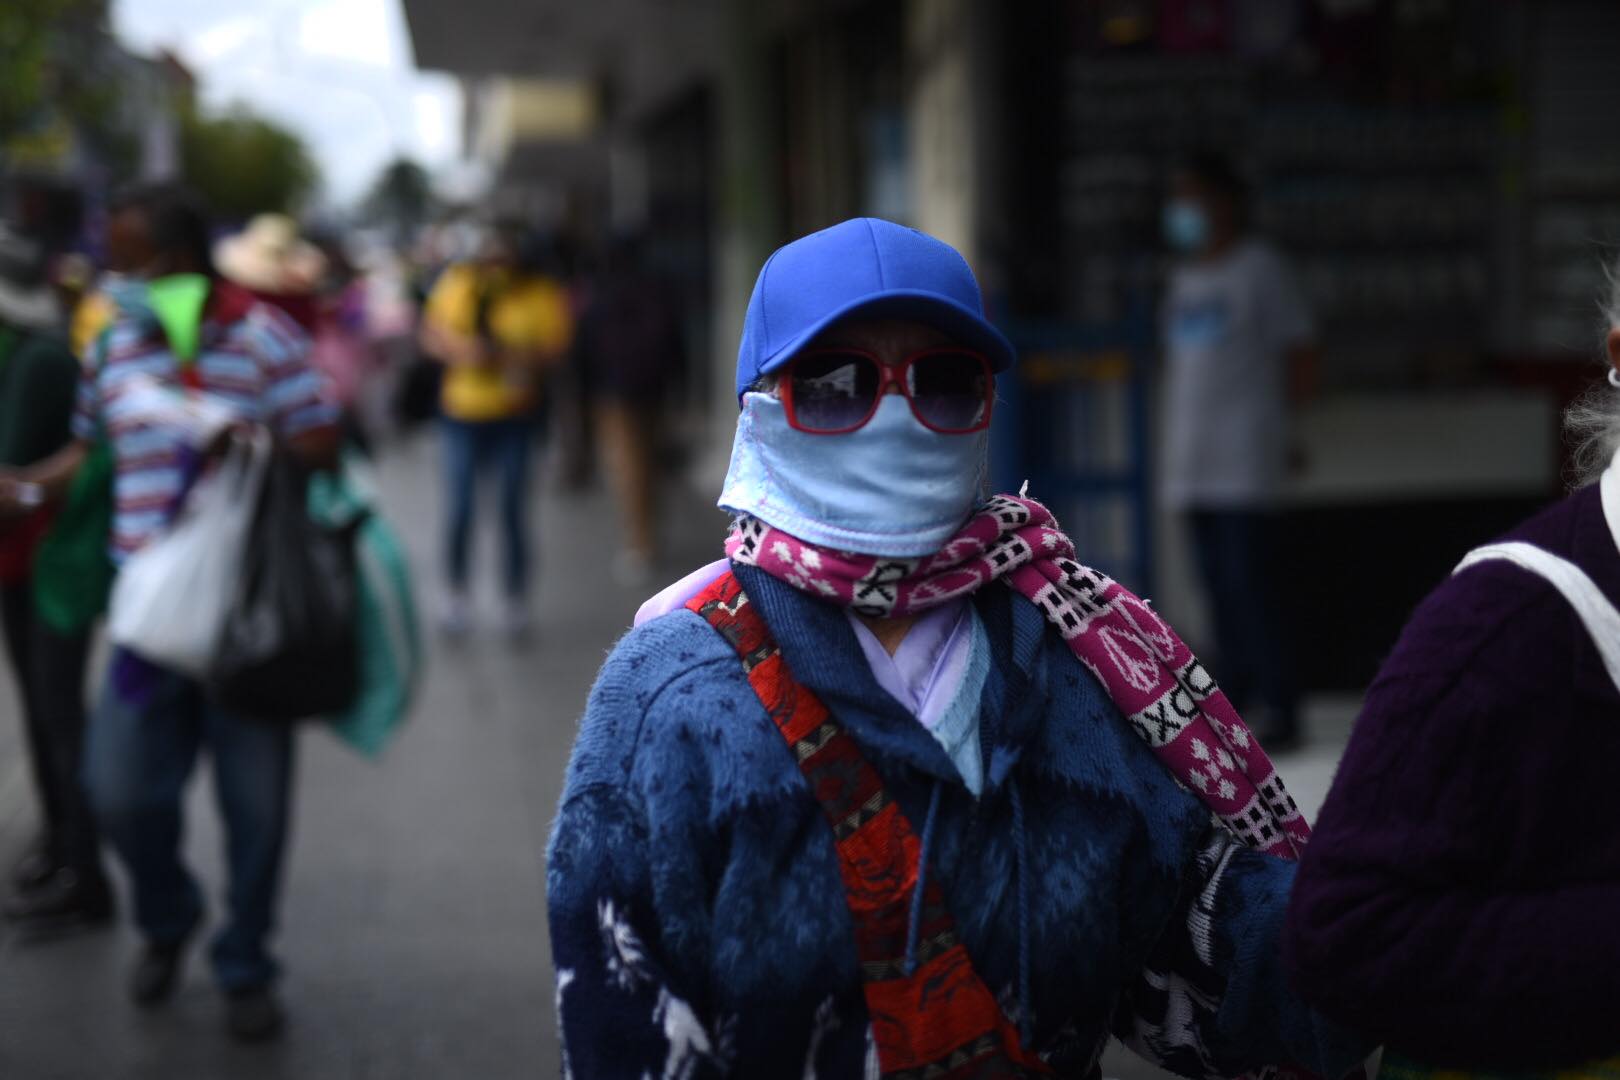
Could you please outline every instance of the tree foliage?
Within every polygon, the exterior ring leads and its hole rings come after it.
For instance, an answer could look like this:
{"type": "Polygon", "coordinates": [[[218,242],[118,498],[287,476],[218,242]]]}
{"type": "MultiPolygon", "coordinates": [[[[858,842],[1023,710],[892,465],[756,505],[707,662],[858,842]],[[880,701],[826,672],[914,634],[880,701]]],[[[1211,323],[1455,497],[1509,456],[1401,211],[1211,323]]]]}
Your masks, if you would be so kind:
{"type": "Polygon", "coordinates": [[[0,0],[0,147],[48,119],[53,110],[75,111],[80,88],[72,77],[74,64],[64,63],[63,54],[72,54],[81,65],[85,40],[101,33],[105,17],[106,0],[0,0]]]}
{"type": "Polygon", "coordinates": [[[303,201],[314,192],[319,180],[319,173],[300,137],[240,105],[216,116],[191,111],[183,117],[181,136],[181,167],[184,180],[198,191],[222,220],[242,220],[262,212],[296,213],[303,201]]]}
{"type": "Polygon", "coordinates": [[[392,161],[381,171],[364,201],[361,211],[370,222],[389,227],[401,238],[408,236],[432,215],[437,205],[430,176],[420,164],[402,156],[392,161]]]}

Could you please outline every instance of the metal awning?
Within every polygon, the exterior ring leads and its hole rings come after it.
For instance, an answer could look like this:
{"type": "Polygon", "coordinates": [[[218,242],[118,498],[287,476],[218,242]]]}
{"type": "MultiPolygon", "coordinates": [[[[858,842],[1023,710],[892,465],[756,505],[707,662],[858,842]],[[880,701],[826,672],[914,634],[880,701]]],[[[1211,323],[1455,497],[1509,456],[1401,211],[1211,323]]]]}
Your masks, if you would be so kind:
{"type": "Polygon", "coordinates": [[[623,105],[632,111],[708,70],[714,59],[722,0],[402,0],[417,66],[472,78],[496,76],[565,79],[611,79],[623,105]]]}

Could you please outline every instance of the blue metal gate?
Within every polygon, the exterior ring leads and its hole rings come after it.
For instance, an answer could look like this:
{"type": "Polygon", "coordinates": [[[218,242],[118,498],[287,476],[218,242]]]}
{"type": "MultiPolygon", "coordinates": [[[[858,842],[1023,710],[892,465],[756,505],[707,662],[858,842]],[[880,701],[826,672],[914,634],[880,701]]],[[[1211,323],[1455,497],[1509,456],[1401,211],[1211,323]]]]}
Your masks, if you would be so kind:
{"type": "Polygon", "coordinates": [[[1108,325],[1014,322],[1004,327],[1021,355],[1017,367],[1000,377],[992,449],[992,469],[997,491],[1016,491],[1027,479],[1029,494],[1049,507],[1078,546],[1080,559],[1115,577],[1140,595],[1152,596],[1154,559],[1151,366],[1156,346],[1156,323],[1146,302],[1134,306],[1126,318],[1108,325]]]}

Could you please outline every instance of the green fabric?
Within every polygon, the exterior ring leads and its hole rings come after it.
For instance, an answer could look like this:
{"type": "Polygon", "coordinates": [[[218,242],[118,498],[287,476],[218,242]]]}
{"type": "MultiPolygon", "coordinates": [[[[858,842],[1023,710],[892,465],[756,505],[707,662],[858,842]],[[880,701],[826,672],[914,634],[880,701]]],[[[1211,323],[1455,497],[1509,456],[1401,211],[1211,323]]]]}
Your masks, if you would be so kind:
{"type": "MultiPolygon", "coordinates": [[[[98,420],[97,436],[91,441],[62,506],[35,552],[32,583],[36,610],[44,622],[59,633],[72,634],[84,630],[105,611],[116,571],[108,553],[113,517],[116,462],[110,441],[98,420]]],[[[98,377],[105,361],[108,334],[104,331],[91,348],[91,377],[98,377]]]]}
{"type": "Polygon", "coordinates": [[[111,447],[104,437],[90,443],[86,458],[75,476],[63,506],[34,553],[33,584],[36,609],[43,620],[58,633],[69,634],[83,630],[106,609],[115,570],[107,552],[112,523],[115,462],[111,447]]]}
{"type": "Polygon", "coordinates": [[[341,474],[318,473],[308,487],[311,518],[329,525],[342,525],[364,516],[357,538],[358,628],[360,639],[360,687],[355,702],[344,714],[328,718],[338,736],[367,756],[377,756],[408,714],[421,665],[421,648],[408,561],[399,538],[376,509],[376,496],[365,467],[351,455],[341,474]]]}
{"type": "Polygon", "coordinates": [[[175,358],[182,365],[192,363],[198,355],[203,308],[210,292],[210,278],[200,274],[175,274],[147,282],[147,299],[161,326],[175,358]]]}
{"type": "Polygon", "coordinates": [[[64,340],[45,334],[21,334],[6,329],[7,340],[0,343],[0,465],[25,466],[44,459],[71,441],[70,425],[80,368],[64,340]]]}

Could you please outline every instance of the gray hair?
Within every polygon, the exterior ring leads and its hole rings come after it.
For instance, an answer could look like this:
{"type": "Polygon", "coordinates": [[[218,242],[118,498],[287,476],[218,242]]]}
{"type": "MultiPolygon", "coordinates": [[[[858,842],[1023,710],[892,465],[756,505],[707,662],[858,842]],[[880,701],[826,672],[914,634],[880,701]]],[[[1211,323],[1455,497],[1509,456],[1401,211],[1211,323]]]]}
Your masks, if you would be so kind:
{"type": "MultiPolygon", "coordinates": [[[[1620,392],[1606,378],[1574,402],[1566,411],[1564,417],[1564,434],[1572,448],[1571,470],[1574,487],[1583,487],[1597,481],[1608,467],[1620,448],[1620,392]]],[[[1613,329],[1620,329],[1620,264],[1604,268],[1609,286],[1607,297],[1600,305],[1604,320],[1604,334],[1613,329]]],[[[1611,370],[1605,349],[1605,369],[1611,370]]]]}

